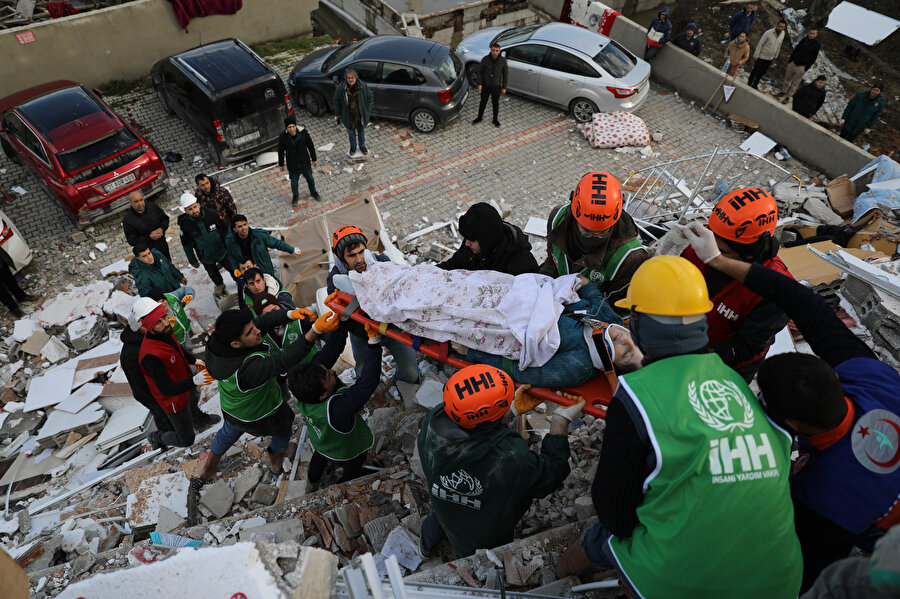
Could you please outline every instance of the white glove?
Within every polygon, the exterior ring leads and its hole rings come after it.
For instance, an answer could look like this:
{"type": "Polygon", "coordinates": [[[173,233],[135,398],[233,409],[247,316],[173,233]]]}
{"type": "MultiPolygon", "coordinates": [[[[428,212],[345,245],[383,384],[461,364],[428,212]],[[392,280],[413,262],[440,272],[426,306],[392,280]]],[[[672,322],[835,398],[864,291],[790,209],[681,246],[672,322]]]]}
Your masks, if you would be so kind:
{"type": "Polygon", "coordinates": [[[204,386],[211,384],[214,380],[212,376],[208,372],[205,368],[193,376],[193,381],[195,385],[199,387],[204,386]]]}
{"type": "Polygon", "coordinates": [[[201,360],[197,360],[195,363],[190,365],[192,375],[195,375],[200,372],[206,369],[205,363],[201,360]]]}
{"type": "Polygon", "coordinates": [[[692,221],[683,227],[682,231],[685,237],[689,242],[700,260],[707,264],[721,254],[717,246],[713,232],[705,227],[699,221],[692,221]]]}
{"type": "Polygon", "coordinates": [[[580,397],[576,403],[570,406],[563,408],[558,408],[554,414],[559,415],[571,422],[583,415],[583,410],[586,404],[584,398],[580,397]]]}
{"type": "Polygon", "coordinates": [[[300,249],[299,248],[295,248],[293,253],[296,255],[301,255],[302,253],[300,249]]]}

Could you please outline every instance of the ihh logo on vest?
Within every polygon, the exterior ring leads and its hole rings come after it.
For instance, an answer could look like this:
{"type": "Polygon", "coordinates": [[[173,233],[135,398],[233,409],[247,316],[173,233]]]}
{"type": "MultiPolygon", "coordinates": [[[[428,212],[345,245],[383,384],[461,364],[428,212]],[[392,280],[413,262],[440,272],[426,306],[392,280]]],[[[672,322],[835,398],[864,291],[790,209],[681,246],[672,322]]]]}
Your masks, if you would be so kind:
{"type": "Polygon", "coordinates": [[[450,474],[439,477],[440,485],[436,482],[432,484],[431,494],[437,498],[477,510],[481,509],[481,501],[478,497],[483,493],[483,486],[481,481],[464,470],[460,469],[450,474]]]}
{"type": "Polygon", "coordinates": [[[900,468],[900,418],[892,412],[881,409],[876,409],[865,414],[855,423],[851,439],[851,445],[854,455],[861,465],[870,471],[880,474],[889,474],[900,468]]]}

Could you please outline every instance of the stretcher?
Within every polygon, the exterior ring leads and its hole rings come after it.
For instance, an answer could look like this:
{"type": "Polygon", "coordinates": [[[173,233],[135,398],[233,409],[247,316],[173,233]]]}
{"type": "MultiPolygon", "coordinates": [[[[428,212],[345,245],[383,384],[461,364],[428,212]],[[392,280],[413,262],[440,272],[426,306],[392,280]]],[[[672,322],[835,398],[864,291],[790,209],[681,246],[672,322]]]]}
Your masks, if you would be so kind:
{"type": "MultiPolygon", "coordinates": [[[[451,355],[450,342],[438,342],[409,334],[399,330],[386,323],[381,323],[370,318],[360,307],[355,297],[345,292],[338,291],[334,299],[326,303],[327,307],[337,313],[361,323],[379,328],[382,334],[411,347],[415,350],[457,368],[463,368],[474,364],[451,355]]],[[[584,397],[586,404],[582,413],[601,419],[605,418],[606,409],[617,386],[617,380],[614,373],[600,373],[584,384],[570,387],[556,387],[552,388],[532,386],[530,394],[563,406],[573,405],[574,401],[560,394],[561,392],[584,397]]]]}

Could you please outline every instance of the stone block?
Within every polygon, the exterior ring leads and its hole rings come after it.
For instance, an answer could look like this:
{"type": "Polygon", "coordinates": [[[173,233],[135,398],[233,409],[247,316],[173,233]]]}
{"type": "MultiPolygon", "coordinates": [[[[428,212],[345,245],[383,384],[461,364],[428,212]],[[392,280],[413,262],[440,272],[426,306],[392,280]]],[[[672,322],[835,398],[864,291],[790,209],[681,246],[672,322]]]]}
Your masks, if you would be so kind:
{"type": "Polygon", "coordinates": [[[282,543],[294,540],[299,542],[304,539],[304,527],[301,520],[292,518],[287,520],[277,521],[259,526],[245,527],[240,530],[239,537],[240,541],[249,541],[254,533],[262,533],[275,532],[276,536],[275,543],[282,543]]]}
{"type": "Polygon", "coordinates": [[[883,348],[892,355],[895,359],[900,360],[900,300],[880,291],[868,283],[853,276],[847,276],[842,285],[840,291],[841,295],[852,305],[863,325],[868,329],[876,345],[883,348]]]}
{"type": "Polygon", "coordinates": [[[234,481],[234,501],[238,502],[242,501],[246,494],[256,487],[262,476],[262,470],[257,467],[246,468],[234,481]]]}
{"type": "Polygon", "coordinates": [[[260,485],[256,487],[250,501],[265,506],[269,506],[273,504],[278,494],[278,489],[272,485],[260,485]]]}
{"type": "Polygon", "coordinates": [[[233,504],[234,494],[230,487],[225,482],[221,480],[206,488],[201,498],[202,504],[207,507],[216,518],[222,518],[228,514],[233,504]]]}
{"type": "MultiPolygon", "coordinates": [[[[91,315],[71,322],[67,327],[67,333],[69,341],[73,348],[80,352],[86,351],[100,344],[108,338],[108,323],[106,319],[95,315],[91,315]]],[[[128,297],[133,300],[132,295],[128,297]]],[[[117,291],[114,293],[122,293],[117,291]]]]}
{"type": "Polygon", "coordinates": [[[385,516],[379,517],[372,520],[364,525],[363,530],[367,540],[373,552],[380,552],[388,536],[392,530],[400,524],[398,518],[392,513],[385,516]]]}
{"type": "Polygon", "coordinates": [[[162,506],[159,511],[158,521],[156,527],[156,532],[168,533],[173,531],[184,525],[185,519],[178,515],[177,513],[165,506],[162,506]]]}
{"type": "Polygon", "coordinates": [[[581,521],[586,520],[594,515],[594,510],[593,501],[591,496],[583,496],[575,498],[574,503],[575,511],[577,519],[581,521]]]}
{"type": "Polygon", "coordinates": [[[842,225],[843,219],[832,210],[823,200],[814,197],[810,197],[803,203],[803,209],[821,223],[831,225],[842,225]]]}
{"type": "Polygon", "coordinates": [[[337,575],[338,561],[337,556],[328,551],[309,547],[301,547],[300,556],[297,566],[292,574],[291,581],[295,582],[291,599],[316,599],[332,596],[337,575]]]}

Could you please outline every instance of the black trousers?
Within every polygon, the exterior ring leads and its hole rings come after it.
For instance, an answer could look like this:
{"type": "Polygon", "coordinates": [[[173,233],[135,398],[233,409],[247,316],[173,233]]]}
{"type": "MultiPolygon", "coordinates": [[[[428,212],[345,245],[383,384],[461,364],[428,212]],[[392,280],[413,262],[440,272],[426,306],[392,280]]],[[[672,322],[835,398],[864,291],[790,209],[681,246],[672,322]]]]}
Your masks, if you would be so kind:
{"type": "Polygon", "coordinates": [[[165,234],[157,240],[148,239],[148,246],[152,249],[156,249],[160,252],[171,262],[172,260],[168,244],[165,238],[165,234]]]}
{"type": "Polygon", "coordinates": [[[765,74],[771,65],[773,60],[756,59],[754,66],[749,75],[748,80],[748,85],[756,89],[761,79],[765,74]]]}
{"type": "Polygon", "coordinates": [[[190,405],[178,413],[166,413],[173,430],[165,431],[161,433],[160,438],[161,443],[167,447],[187,447],[193,444],[195,437],[193,427],[192,410],[190,405]]]}
{"type": "Polygon", "coordinates": [[[850,142],[854,142],[857,137],[858,137],[860,133],[852,133],[848,131],[845,127],[842,127],[840,133],[840,137],[850,142]]]}
{"type": "Polygon", "coordinates": [[[26,295],[17,282],[8,264],[0,258],[0,300],[10,311],[14,311],[18,309],[17,299],[18,301],[26,295]]]}
{"type": "Polygon", "coordinates": [[[368,451],[362,453],[358,456],[348,461],[334,461],[315,451],[309,463],[307,474],[307,480],[312,483],[316,483],[321,479],[328,464],[332,464],[334,467],[343,466],[343,475],[337,482],[342,483],[356,478],[362,475],[364,465],[367,457],[368,451]]]}
{"type": "Polygon", "coordinates": [[[214,285],[222,285],[224,282],[219,269],[224,269],[235,280],[234,274],[227,256],[217,263],[200,262],[208,274],[214,285]]]}
{"type": "Polygon", "coordinates": [[[855,543],[856,538],[853,534],[827,519],[798,501],[794,501],[795,529],[800,542],[803,561],[803,576],[801,590],[801,594],[810,588],[823,569],[835,561],[848,557],[855,543]]]}
{"type": "Polygon", "coordinates": [[[166,412],[160,406],[152,396],[147,396],[143,393],[137,392],[132,387],[132,395],[137,401],[149,410],[153,418],[157,430],[161,432],[170,431],[174,430],[166,412]]]}
{"type": "Polygon", "coordinates": [[[493,120],[498,120],[499,100],[501,93],[501,88],[494,88],[490,89],[482,86],[482,91],[481,93],[478,114],[478,118],[482,119],[489,97],[492,103],[493,120]]]}

